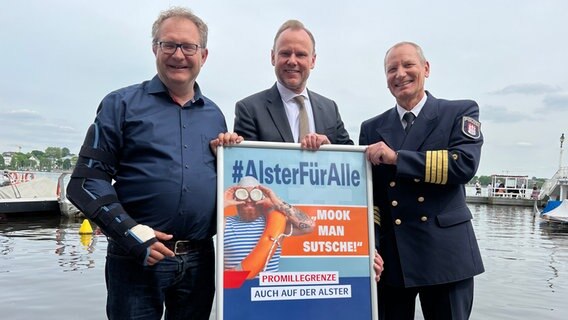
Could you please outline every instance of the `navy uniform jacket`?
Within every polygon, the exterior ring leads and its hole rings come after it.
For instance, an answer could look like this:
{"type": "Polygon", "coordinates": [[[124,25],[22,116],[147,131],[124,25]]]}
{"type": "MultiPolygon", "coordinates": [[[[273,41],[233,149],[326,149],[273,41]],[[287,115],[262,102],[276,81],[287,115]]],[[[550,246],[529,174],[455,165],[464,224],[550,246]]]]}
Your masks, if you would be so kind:
{"type": "Polygon", "coordinates": [[[390,286],[407,287],[433,285],[457,281],[472,277],[485,271],[471,222],[472,216],[466,204],[464,185],[473,178],[478,167],[483,139],[480,129],[478,104],[471,100],[452,101],[437,99],[427,92],[427,100],[407,137],[395,107],[361,124],[359,145],[368,145],[383,141],[398,154],[397,165],[379,165],[372,168],[374,205],[379,208],[380,226],[375,226],[379,234],[379,251],[384,260],[384,270],[380,279],[390,286]]]}
{"type": "MultiPolygon", "coordinates": [[[[295,142],[293,136],[282,100],[276,84],[269,89],[260,92],[246,98],[236,103],[234,126],[234,131],[245,138],[245,140],[256,141],[285,142],[295,142]]],[[[335,102],[323,96],[308,90],[308,93],[313,112],[316,133],[326,135],[332,144],[348,144],[352,146],[353,142],[349,137],[342,120],[335,102]]]]}

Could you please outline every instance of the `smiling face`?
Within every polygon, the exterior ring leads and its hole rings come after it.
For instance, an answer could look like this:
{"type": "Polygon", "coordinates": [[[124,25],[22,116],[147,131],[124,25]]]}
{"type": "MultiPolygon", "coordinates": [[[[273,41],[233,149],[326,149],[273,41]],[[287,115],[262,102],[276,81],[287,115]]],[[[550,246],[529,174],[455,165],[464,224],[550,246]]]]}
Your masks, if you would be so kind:
{"type": "MultiPolygon", "coordinates": [[[[197,53],[192,56],[185,56],[182,52],[181,48],[177,48],[173,54],[165,54],[156,43],[152,47],[156,58],[157,71],[159,77],[168,89],[176,91],[192,91],[194,83],[201,69],[207,58],[208,52],[206,48],[198,48],[197,53]]],[[[179,17],[174,17],[164,20],[159,29],[156,39],[159,41],[190,44],[201,44],[198,28],[193,22],[185,18],[179,17]]]]}
{"type": "Polygon", "coordinates": [[[315,65],[316,56],[314,50],[314,46],[308,33],[302,29],[285,29],[279,36],[275,43],[274,48],[271,53],[271,60],[274,67],[277,78],[280,83],[290,90],[296,93],[301,93],[305,87],[311,70],[315,65]]]}
{"type": "Polygon", "coordinates": [[[396,99],[398,104],[407,110],[411,110],[424,96],[424,90],[425,80],[429,75],[429,64],[426,60],[421,58],[416,48],[409,44],[403,44],[394,47],[389,50],[385,58],[385,69],[388,87],[392,94],[396,99]]]}

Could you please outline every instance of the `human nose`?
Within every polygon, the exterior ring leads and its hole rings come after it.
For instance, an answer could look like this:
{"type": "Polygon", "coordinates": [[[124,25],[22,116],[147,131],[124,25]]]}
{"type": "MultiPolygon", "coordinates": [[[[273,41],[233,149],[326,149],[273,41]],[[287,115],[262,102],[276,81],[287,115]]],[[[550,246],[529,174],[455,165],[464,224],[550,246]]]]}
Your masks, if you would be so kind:
{"type": "Polygon", "coordinates": [[[183,53],[181,46],[182,45],[177,45],[173,53],[172,52],[172,56],[180,58],[179,57],[185,58],[184,57],[186,56],[183,53]]]}
{"type": "Polygon", "coordinates": [[[297,63],[297,58],[295,54],[291,54],[288,59],[287,62],[287,64],[292,65],[296,65],[297,63]]]}
{"type": "Polygon", "coordinates": [[[404,77],[406,74],[406,72],[404,68],[403,67],[399,67],[396,69],[395,76],[395,77],[400,78],[404,77]]]}

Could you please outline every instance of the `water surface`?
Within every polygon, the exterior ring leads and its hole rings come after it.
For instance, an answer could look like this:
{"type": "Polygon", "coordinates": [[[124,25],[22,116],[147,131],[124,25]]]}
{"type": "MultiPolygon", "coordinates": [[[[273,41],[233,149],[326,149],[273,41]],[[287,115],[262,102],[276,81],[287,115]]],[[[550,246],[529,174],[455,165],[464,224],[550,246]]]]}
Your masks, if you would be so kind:
{"type": "MultiPolygon", "coordinates": [[[[0,216],[0,310],[3,319],[105,319],[105,308],[106,290],[104,284],[104,266],[107,241],[102,235],[82,237],[77,233],[82,220],[70,220],[56,216],[0,216]]],[[[474,218],[474,226],[484,261],[486,272],[475,279],[475,301],[471,319],[568,319],[568,225],[548,224],[533,216],[531,208],[481,205],[470,205],[474,218]]],[[[420,314],[415,319],[422,319],[420,314]]]]}

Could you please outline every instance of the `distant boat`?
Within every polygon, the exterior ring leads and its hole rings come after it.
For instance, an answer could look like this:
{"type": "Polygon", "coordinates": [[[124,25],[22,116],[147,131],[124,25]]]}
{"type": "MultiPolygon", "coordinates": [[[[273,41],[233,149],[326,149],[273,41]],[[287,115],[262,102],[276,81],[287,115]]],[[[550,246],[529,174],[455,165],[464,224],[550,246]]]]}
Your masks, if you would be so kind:
{"type": "Polygon", "coordinates": [[[554,222],[568,223],[568,201],[563,201],[553,200],[548,202],[546,206],[540,213],[541,218],[547,220],[554,222]]]}
{"type": "Polygon", "coordinates": [[[532,190],[528,188],[529,178],[525,175],[499,175],[495,174],[491,176],[491,183],[487,186],[480,186],[481,190],[476,187],[475,195],[467,195],[465,200],[469,203],[474,203],[496,205],[502,205],[517,206],[532,207],[538,200],[533,195],[532,190]]]}
{"type": "Polygon", "coordinates": [[[568,167],[561,167],[553,177],[545,182],[539,195],[539,198],[545,200],[545,207],[541,210],[535,205],[535,214],[539,215],[542,219],[553,222],[568,223],[568,201],[565,200],[568,196],[568,167]]]}

